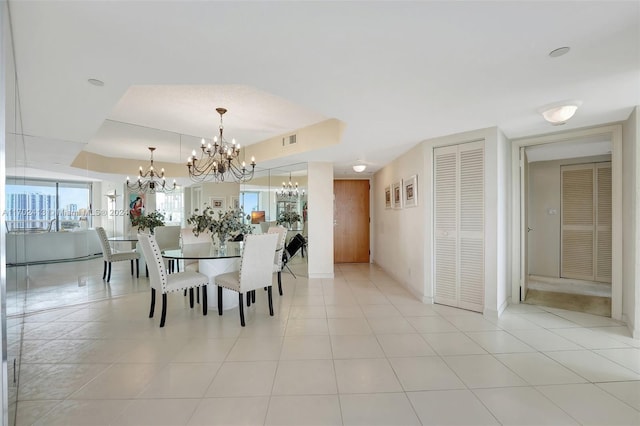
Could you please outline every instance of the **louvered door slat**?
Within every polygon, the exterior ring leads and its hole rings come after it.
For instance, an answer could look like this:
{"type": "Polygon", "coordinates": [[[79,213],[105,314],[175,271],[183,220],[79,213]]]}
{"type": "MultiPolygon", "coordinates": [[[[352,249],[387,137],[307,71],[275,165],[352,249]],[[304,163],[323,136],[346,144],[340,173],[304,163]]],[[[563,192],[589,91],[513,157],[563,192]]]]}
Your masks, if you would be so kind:
{"type": "Polygon", "coordinates": [[[592,280],[594,272],[593,265],[593,247],[594,243],[593,236],[593,231],[568,230],[564,229],[562,236],[563,241],[562,248],[562,276],[565,278],[571,278],[588,280],[592,280]]]}
{"type": "Polygon", "coordinates": [[[484,153],[482,148],[460,152],[460,228],[461,232],[482,232],[484,227],[484,153]]]}
{"type": "Polygon", "coordinates": [[[459,306],[466,309],[482,312],[484,304],[484,243],[482,239],[476,238],[471,239],[465,238],[460,238],[460,265],[459,306]]]}

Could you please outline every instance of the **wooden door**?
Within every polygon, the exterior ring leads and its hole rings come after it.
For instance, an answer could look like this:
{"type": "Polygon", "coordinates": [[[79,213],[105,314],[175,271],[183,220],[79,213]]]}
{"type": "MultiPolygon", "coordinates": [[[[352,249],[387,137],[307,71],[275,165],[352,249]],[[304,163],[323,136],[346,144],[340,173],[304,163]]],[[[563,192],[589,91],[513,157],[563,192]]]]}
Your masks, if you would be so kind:
{"type": "Polygon", "coordinates": [[[368,180],[334,180],[334,263],[369,263],[370,236],[369,231],[370,224],[369,211],[370,188],[368,180]]]}

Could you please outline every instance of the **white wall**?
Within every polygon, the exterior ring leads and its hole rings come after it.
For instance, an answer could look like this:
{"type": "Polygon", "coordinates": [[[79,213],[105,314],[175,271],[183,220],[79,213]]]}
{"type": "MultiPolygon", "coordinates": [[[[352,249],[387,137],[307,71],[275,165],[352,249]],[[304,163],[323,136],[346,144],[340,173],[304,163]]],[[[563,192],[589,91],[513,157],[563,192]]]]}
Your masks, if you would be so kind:
{"type": "Polygon", "coordinates": [[[640,218],[640,210],[638,192],[640,188],[640,174],[636,171],[640,161],[640,150],[636,147],[640,139],[640,108],[636,107],[628,120],[623,123],[622,139],[623,149],[623,207],[622,211],[623,230],[623,283],[622,287],[623,299],[623,317],[635,339],[640,338],[640,253],[638,249],[640,245],[640,230],[638,225],[640,218]]]}
{"type": "Polygon", "coordinates": [[[425,295],[425,237],[424,233],[427,226],[424,201],[427,193],[424,178],[425,169],[424,154],[424,145],[420,144],[390,163],[374,175],[371,200],[372,206],[372,249],[373,262],[377,264],[395,279],[404,285],[421,300],[425,295]],[[418,206],[397,210],[385,208],[385,188],[413,175],[417,175],[418,187],[418,206]]]}
{"type": "Polygon", "coordinates": [[[528,201],[528,226],[533,229],[528,234],[528,256],[529,274],[556,278],[560,277],[560,263],[561,189],[561,177],[560,170],[562,165],[582,164],[611,161],[611,155],[603,156],[584,157],[558,160],[533,162],[529,164],[528,201]],[[556,213],[551,215],[550,210],[556,213]]]}
{"type": "Polygon", "coordinates": [[[451,145],[481,140],[485,142],[485,315],[498,316],[506,305],[509,292],[510,261],[509,238],[510,162],[510,143],[495,127],[425,141],[417,147],[387,165],[374,176],[375,224],[374,228],[375,254],[374,261],[388,273],[419,295],[427,303],[433,303],[432,262],[433,257],[432,242],[432,197],[433,151],[435,147],[451,145]],[[413,170],[417,171],[419,184],[419,207],[397,211],[384,209],[384,188],[390,184],[413,174],[413,170]]]}
{"type": "Polygon", "coordinates": [[[308,233],[309,244],[308,249],[308,270],[309,278],[334,278],[333,223],[334,219],[333,168],[332,163],[316,162],[309,162],[308,167],[308,219],[309,224],[308,233]]]}

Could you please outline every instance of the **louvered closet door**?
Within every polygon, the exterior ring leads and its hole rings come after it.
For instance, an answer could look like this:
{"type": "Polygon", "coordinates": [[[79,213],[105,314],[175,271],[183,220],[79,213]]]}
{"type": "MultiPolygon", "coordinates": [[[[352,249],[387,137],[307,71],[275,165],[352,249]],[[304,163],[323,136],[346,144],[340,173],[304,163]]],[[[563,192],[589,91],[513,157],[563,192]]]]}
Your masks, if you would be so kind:
{"type": "Polygon", "coordinates": [[[611,282],[611,170],[610,163],[587,164],[565,166],[561,168],[562,213],[561,252],[561,277],[585,280],[611,282]]]}
{"type": "Polygon", "coordinates": [[[595,281],[611,283],[612,253],[612,199],[611,194],[612,184],[611,163],[597,163],[596,168],[596,216],[595,281]]]}
{"type": "Polygon", "coordinates": [[[449,147],[439,148],[434,151],[434,200],[435,254],[434,258],[435,302],[448,305],[482,312],[484,303],[484,142],[476,142],[449,147]]]}
{"type": "Polygon", "coordinates": [[[460,147],[460,179],[459,260],[460,273],[459,284],[459,306],[463,308],[482,312],[484,304],[484,153],[483,144],[465,144],[460,147]]]}
{"type": "Polygon", "coordinates": [[[458,306],[457,231],[458,193],[458,146],[449,147],[439,148],[434,151],[434,202],[435,254],[434,258],[435,302],[452,306],[458,306]]]}

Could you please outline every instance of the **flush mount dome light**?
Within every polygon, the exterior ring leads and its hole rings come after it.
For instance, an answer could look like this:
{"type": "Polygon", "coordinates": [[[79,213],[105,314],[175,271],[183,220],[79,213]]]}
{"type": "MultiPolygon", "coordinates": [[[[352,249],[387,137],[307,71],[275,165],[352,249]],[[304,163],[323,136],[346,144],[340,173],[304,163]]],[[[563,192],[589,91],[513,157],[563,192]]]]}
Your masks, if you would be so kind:
{"type": "Polygon", "coordinates": [[[544,119],[553,125],[561,125],[566,123],[574,115],[581,103],[578,101],[566,101],[545,106],[539,109],[539,112],[543,115],[544,119]]]}
{"type": "Polygon", "coordinates": [[[357,164],[353,166],[353,170],[358,173],[364,172],[366,168],[366,165],[364,164],[357,164]]]}

